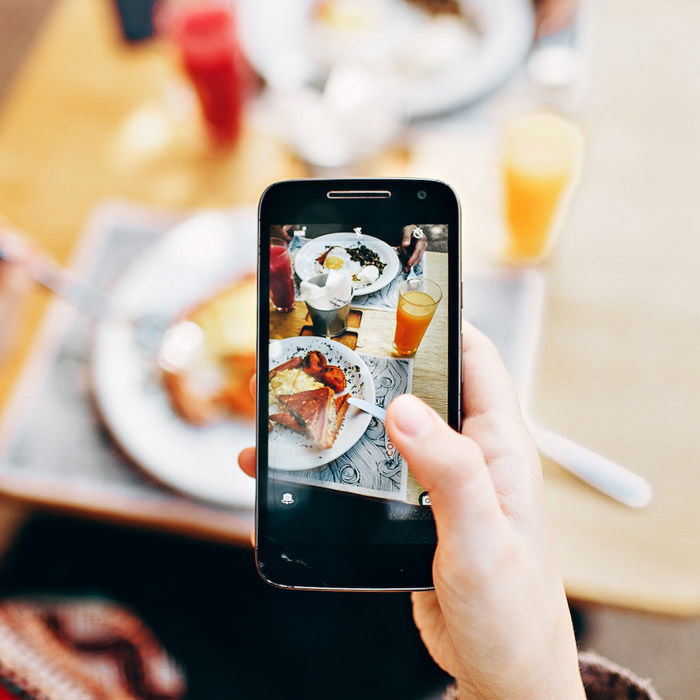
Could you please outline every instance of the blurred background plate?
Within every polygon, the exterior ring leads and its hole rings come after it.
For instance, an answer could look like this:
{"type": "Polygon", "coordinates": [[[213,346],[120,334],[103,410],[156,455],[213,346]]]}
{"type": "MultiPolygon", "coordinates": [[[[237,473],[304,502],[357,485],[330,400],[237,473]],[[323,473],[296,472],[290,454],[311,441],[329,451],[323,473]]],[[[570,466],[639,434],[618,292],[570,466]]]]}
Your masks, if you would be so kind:
{"type": "Polygon", "coordinates": [[[378,0],[374,2],[357,2],[358,12],[365,12],[378,26],[367,29],[367,36],[355,43],[357,51],[354,56],[351,48],[338,46],[343,40],[342,23],[351,24],[366,20],[341,16],[352,5],[346,1],[321,3],[317,0],[240,0],[238,9],[243,47],[253,67],[261,74],[273,91],[290,92],[322,85],[331,66],[354,61],[371,66],[375,74],[381,62],[386,62],[400,96],[405,115],[409,119],[423,118],[447,112],[474,102],[501,85],[524,61],[533,40],[534,16],[529,0],[459,0],[463,13],[472,20],[472,27],[461,42],[453,27],[429,25],[436,21],[425,12],[421,27],[417,27],[415,5],[404,0],[378,0]],[[319,22],[314,19],[322,5],[341,7],[336,13],[336,25],[328,32],[319,32],[319,22]],[[446,44],[454,45],[453,61],[447,53],[441,65],[439,54],[444,53],[446,44]],[[375,34],[381,41],[371,40],[375,34]],[[370,52],[373,44],[377,54],[370,52]]]}
{"type": "MultiPolygon", "coordinates": [[[[147,473],[159,481],[196,498],[220,505],[252,508],[254,504],[254,480],[242,473],[236,462],[238,451],[255,443],[253,421],[230,418],[211,426],[195,427],[188,424],[172,410],[153,357],[138,347],[132,329],[124,323],[102,322],[96,329],[91,369],[93,389],[98,410],[114,438],[129,457],[147,473]]],[[[251,208],[227,212],[204,212],[174,228],[131,264],[112,290],[115,304],[134,318],[146,313],[173,319],[231,281],[255,269],[257,226],[255,211],[251,208]]]]}

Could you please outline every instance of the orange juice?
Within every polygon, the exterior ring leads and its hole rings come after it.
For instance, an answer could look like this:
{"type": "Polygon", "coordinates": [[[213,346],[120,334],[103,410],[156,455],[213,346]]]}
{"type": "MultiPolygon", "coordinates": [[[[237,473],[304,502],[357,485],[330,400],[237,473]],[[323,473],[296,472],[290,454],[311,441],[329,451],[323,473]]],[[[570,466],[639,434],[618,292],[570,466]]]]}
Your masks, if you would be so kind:
{"type": "Polygon", "coordinates": [[[563,204],[578,174],[582,139],[578,128],[554,114],[541,113],[528,116],[515,122],[509,127],[506,137],[503,165],[506,218],[509,232],[508,257],[515,261],[527,261],[540,259],[551,245],[555,233],[557,220],[563,210],[563,204]]]}
{"type": "Polygon", "coordinates": [[[397,311],[394,346],[398,355],[411,355],[415,353],[434,315],[437,303],[428,293],[421,291],[406,291],[400,295],[397,311]]]}

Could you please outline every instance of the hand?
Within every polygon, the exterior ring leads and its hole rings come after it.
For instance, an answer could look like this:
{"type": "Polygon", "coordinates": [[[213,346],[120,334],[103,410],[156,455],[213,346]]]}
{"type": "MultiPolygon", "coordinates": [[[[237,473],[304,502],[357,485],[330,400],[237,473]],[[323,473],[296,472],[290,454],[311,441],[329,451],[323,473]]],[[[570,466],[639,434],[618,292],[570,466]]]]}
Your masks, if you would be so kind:
{"type": "Polygon", "coordinates": [[[291,241],[292,236],[291,236],[290,232],[297,227],[293,224],[286,225],[272,225],[270,228],[270,237],[277,237],[287,242],[291,241]]]}
{"type": "MultiPolygon", "coordinates": [[[[412,253],[406,262],[403,268],[404,273],[408,273],[412,267],[420,261],[428,247],[428,242],[426,237],[415,239],[415,246],[412,253]]],[[[409,248],[413,239],[413,232],[418,227],[414,223],[403,227],[403,233],[402,242],[400,247],[405,250],[409,248]]]]}
{"type": "MultiPolygon", "coordinates": [[[[493,344],[469,325],[464,330],[463,380],[463,435],[451,430],[434,411],[414,396],[400,396],[388,408],[387,429],[420,484],[430,492],[439,541],[433,564],[435,591],[412,594],[414,619],[432,659],[457,680],[460,699],[585,698],[579,672],[574,634],[551,535],[545,514],[539,458],[522,418],[514,388],[493,344]]],[[[240,453],[239,462],[245,473],[255,476],[255,448],[249,448],[240,453]]]]}
{"type": "Polygon", "coordinates": [[[474,328],[466,327],[464,334],[463,375],[463,434],[456,433],[428,406],[411,394],[396,398],[388,408],[387,430],[421,486],[429,490],[439,538],[433,565],[434,592],[417,592],[412,595],[414,618],[423,640],[434,660],[458,681],[460,700],[471,698],[507,699],[528,698],[584,698],[572,625],[550,530],[546,519],[539,457],[521,415],[514,388],[493,344],[474,328]]]}
{"type": "Polygon", "coordinates": [[[11,232],[0,223],[0,359],[7,351],[15,331],[23,302],[31,285],[31,281],[26,269],[31,257],[31,248],[27,242],[17,234],[11,232]]]}

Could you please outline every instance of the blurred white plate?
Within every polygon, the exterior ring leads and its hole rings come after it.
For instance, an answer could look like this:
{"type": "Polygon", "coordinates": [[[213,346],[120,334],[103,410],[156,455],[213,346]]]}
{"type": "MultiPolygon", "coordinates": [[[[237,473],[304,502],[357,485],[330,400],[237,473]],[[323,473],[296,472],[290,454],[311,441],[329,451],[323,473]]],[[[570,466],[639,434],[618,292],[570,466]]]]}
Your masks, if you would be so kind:
{"type": "MultiPolygon", "coordinates": [[[[534,30],[534,17],[530,0],[461,0],[467,14],[475,19],[479,34],[474,51],[465,51],[459,60],[446,62],[449,68],[422,77],[395,71],[395,80],[407,118],[412,119],[437,115],[457,108],[479,99],[502,84],[524,61],[532,42],[534,30]]],[[[318,0],[238,0],[238,10],[242,45],[251,63],[274,90],[290,92],[323,81],[323,67],[319,61],[319,50],[327,54],[310,18],[318,0]]],[[[378,26],[374,39],[358,43],[358,52],[367,53],[367,46],[376,46],[378,58],[395,48],[402,31],[414,40],[405,40],[412,51],[443,51],[445,41],[427,34],[412,34],[414,8],[406,2],[403,12],[395,12],[393,6],[383,15],[392,17],[389,26],[378,26]]],[[[344,61],[353,60],[345,49],[339,52],[344,61]]],[[[377,56],[369,60],[366,55],[361,57],[367,63],[377,65],[377,56]]],[[[390,5],[389,0],[383,0],[381,7],[390,5]]],[[[326,37],[332,49],[332,37],[326,37]]],[[[432,21],[426,14],[425,21],[432,21]]]]}
{"type": "Polygon", "coordinates": [[[363,234],[360,239],[355,233],[342,232],[323,235],[313,239],[297,252],[294,259],[294,265],[297,275],[303,280],[319,274],[315,268],[316,259],[331,246],[338,246],[346,248],[362,244],[373,250],[386,265],[379,277],[374,283],[360,287],[354,289],[354,296],[363,296],[380,290],[392,281],[400,270],[400,264],[397,252],[385,242],[375,237],[363,234]]]}
{"type": "MultiPolygon", "coordinates": [[[[372,418],[369,414],[351,406],[348,409],[341,428],[332,447],[328,449],[322,449],[312,444],[308,437],[276,425],[269,435],[269,458],[270,466],[276,469],[290,471],[308,469],[321,466],[341,456],[359,440],[365,432],[372,418]]],[[[338,365],[346,375],[347,390],[352,396],[374,403],[376,398],[374,383],[369,369],[365,363],[353,350],[338,342],[324,338],[312,336],[306,336],[273,340],[270,344],[270,370],[293,358],[303,356],[311,350],[318,350],[323,354],[330,365],[338,365]]]]}
{"type": "MultiPolygon", "coordinates": [[[[189,425],[173,411],[161,383],[153,358],[149,358],[137,347],[131,327],[118,322],[103,322],[96,329],[91,369],[93,390],[98,408],[108,428],[122,449],[146,472],[161,482],[197,498],[223,506],[253,508],[255,496],[254,480],[243,474],[237,465],[237,454],[243,447],[255,445],[254,424],[248,420],[228,420],[216,425],[199,428],[189,425]]],[[[133,317],[146,313],[173,318],[207,297],[235,278],[255,269],[257,249],[257,221],[254,209],[237,211],[202,213],[174,228],[137,259],[120,278],[112,291],[115,304],[133,317]]]]}

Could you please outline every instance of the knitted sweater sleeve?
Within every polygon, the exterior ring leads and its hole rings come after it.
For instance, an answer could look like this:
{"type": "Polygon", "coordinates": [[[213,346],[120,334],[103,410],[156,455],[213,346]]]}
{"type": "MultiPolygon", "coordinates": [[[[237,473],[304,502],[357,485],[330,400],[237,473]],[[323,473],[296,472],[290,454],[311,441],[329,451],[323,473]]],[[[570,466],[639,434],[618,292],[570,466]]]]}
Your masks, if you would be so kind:
{"type": "MultiPolygon", "coordinates": [[[[581,652],[579,656],[579,665],[586,694],[587,700],[661,700],[659,696],[647,680],[642,679],[630,671],[616,664],[593,652],[581,652]]],[[[444,695],[442,700],[467,700],[459,698],[457,687],[454,685],[449,687],[444,695]]]]}

